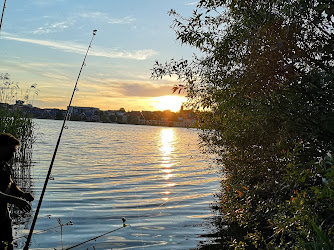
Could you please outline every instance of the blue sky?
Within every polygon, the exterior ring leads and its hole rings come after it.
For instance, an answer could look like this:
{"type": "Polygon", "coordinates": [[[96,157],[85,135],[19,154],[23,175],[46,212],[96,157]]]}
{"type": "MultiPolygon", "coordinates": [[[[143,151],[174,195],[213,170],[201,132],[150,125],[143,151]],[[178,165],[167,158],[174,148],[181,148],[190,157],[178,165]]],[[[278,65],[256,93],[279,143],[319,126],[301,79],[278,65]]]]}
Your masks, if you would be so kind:
{"type": "MultiPolygon", "coordinates": [[[[174,31],[170,28],[173,18],[166,13],[172,8],[184,16],[190,16],[198,1],[190,0],[99,0],[92,1],[82,0],[7,0],[0,37],[0,73],[9,73],[12,81],[19,82],[22,92],[32,84],[36,83],[40,94],[30,99],[34,106],[45,108],[66,108],[82,63],[83,58],[91,38],[93,28],[98,30],[86,62],[73,103],[74,106],[91,106],[98,107],[103,110],[124,108],[128,110],[149,110],[164,109],[164,105],[156,105],[161,96],[172,95],[171,89],[178,81],[174,78],[166,78],[162,80],[150,80],[151,69],[156,59],[164,63],[170,59],[190,58],[195,51],[187,46],[183,46],[176,40],[174,31]]],[[[167,102],[165,106],[172,101],[179,101],[164,98],[167,102]]],[[[3,0],[0,0],[1,11],[3,6],[3,0]]]]}

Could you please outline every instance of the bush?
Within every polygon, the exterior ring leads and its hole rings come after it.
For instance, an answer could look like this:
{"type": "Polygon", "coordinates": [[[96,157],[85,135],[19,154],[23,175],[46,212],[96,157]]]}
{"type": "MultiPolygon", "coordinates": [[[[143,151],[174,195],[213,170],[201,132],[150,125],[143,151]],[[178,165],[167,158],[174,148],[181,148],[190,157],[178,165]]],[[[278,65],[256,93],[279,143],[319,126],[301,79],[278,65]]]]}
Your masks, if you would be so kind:
{"type": "Polygon", "coordinates": [[[181,82],[174,90],[187,91],[188,105],[195,110],[204,111],[200,121],[202,145],[208,153],[215,153],[224,175],[218,207],[222,217],[220,223],[225,224],[228,229],[222,229],[218,234],[229,242],[229,247],[240,249],[247,248],[280,249],[328,248],[333,246],[334,203],[333,188],[334,102],[334,51],[334,19],[332,2],[325,0],[316,1],[208,0],[200,0],[191,17],[182,17],[173,10],[169,11],[175,18],[173,25],[178,40],[199,50],[201,56],[195,56],[191,62],[183,59],[178,61],[172,60],[164,64],[155,63],[152,74],[154,78],[176,74],[181,82]]]}

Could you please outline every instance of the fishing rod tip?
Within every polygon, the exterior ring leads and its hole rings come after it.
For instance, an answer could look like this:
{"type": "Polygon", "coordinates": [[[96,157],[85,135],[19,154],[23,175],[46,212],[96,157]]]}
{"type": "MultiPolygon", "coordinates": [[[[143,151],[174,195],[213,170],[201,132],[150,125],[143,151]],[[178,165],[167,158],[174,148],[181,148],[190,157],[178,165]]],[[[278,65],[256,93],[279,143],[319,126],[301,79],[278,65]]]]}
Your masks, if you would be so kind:
{"type": "Polygon", "coordinates": [[[95,30],[97,29],[93,30],[93,35],[96,35],[97,30],[95,30]]]}

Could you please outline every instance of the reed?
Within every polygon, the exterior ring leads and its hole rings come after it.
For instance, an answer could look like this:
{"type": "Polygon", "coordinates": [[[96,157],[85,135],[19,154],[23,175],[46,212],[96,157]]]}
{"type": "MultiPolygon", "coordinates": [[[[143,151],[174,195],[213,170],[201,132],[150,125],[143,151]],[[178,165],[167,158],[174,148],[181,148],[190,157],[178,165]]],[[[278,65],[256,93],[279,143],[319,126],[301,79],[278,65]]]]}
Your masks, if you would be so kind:
{"type": "Polygon", "coordinates": [[[17,150],[13,159],[10,163],[12,166],[12,176],[18,185],[24,189],[29,190],[31,185],[30,184],[30,170],[32,154],[32,147],[35,140],[34,131],[34,126],[32,120],[25,114],[19,111],[15,110],[11,110],[5,107],[0,107],[0,132],[9,133],[16,137],[21,142],[21,146],[17,150]]]}
{"type": "MultiPolygon", "coordinates": [[[[16,137],[21,142],[21,146],[17,150],[14,157],[10,162],[12,170],[12,178],[22,189],[22,190],[31,192],[31,172],[32,148],[35,141],[34,124],[29,115],[19,110],[16,105],[12,105],[17,99],[19,84],[11,82],[8,74],[0,74],[0,132],[5,133],[9,133],[16,137]]],[[[13,206],[10,208],[14,225],[19,225],[24,224],[27,220],[25,217],[30,215],[25,215],[13,206]]]]}
{"type": "Polygon", "coordinates": [[[0,131],[4,133],[9,133],[16,137],[16,138],[20,140],[21,144],[17,151],[15,155],[15,161],[26,162],[30,158],[31,154],[31,150],[35,139],[34,134],[34,126],[32,121],[30,117],[22,112],[18,110],[12,110],[7,107],[0,107],[0,131]]]}
{"type": "MultiPolygon", "coordinates": [[[[0,74],[0,132],[7,133],[11,134],[21,141],[21,145],[16,152],[13,162],[27,163],[31,160],[32,146],[35,140],[34,133],[34,126],[32,120],[29,115],[19,110],[16,105],[11,105],[17,101],[19,90],[20,90],[19,83],[15,83],[10,79],[10,75],[7,73],[3,74],[0,74]]],[[[29,93],[32,88],[36,89],[36,84],[34,84],[25,91],[25,95],[23,98],[28,103],[29,93]]]]}

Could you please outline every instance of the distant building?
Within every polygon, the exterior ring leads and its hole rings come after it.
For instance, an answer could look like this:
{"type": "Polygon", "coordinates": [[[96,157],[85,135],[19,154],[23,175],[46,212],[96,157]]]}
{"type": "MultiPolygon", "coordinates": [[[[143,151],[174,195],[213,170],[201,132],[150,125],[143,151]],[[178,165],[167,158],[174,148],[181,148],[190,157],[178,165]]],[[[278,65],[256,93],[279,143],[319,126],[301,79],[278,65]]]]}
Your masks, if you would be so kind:
{"type": "Polygon", "coordinates": [[[64,116],[65,116],[66,112],[63,112],[59,109],[44,109],[45,113],[45,114],[48,118],[48,119],[52,118],[50,119],[58,119],[64,116]],[[59,113],[61,113],[61,117],[58,117],[59,113]]]}
{"type": "MultiPolygon", "coordinates": [[[[74,117],[78,117],[82,118],[85,117],[85,120],[90,121],[98,121],[100,120],[96,118],[99,117],[95,114],[101,110],[99,108],[89,107],[83,107],[71,106],[70,109],[70,120],[72,116],[74,117]]],[[[76,118],[75,120],[77,120],[76,118]]]]}
{"type": "MultiPolygon", "coordinates": [[[[90,107],[85,107],[71,106],[69,109],[69,120],[76,121],[100,122],[107,123],[131,124],[142,125],[160,126],[177,127],[184,127],[191,128],[197,126],[198,118],[198,114],[190,110],[184,110],[182,106],[179,113],[175,113],[170,111],[135,111],[125,112],[124,108],[117,110],[102,111],[98,108],[90,107]]],[[[0,103],[0,107],[6,107],[10,110],[19,110],[23,112],[28,113],[34,118],[43,119],[54,119],[59,120],[64,118],[68,110],[56,109],[43,109],[30,105],[24,105],[24,101],[18,100],[17,99],[16,104],[12,105],[4,103],[0,103]]]]}
{"type": "Polygon", "coordinates": [[[195,119],[184,119],[180,121],[174,121],[173,124],[174,127],[181,127],[192,128],[196,127],[197,123],[197,120],[195,119]]]}

